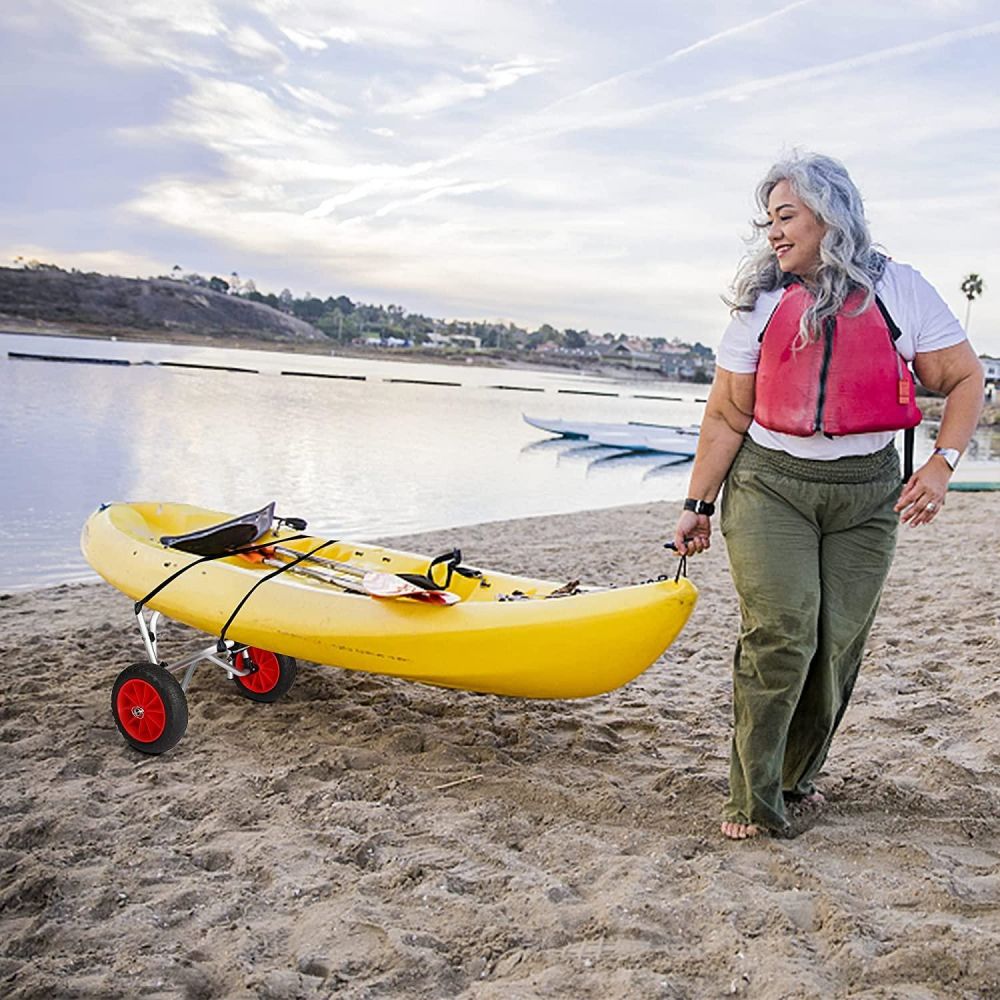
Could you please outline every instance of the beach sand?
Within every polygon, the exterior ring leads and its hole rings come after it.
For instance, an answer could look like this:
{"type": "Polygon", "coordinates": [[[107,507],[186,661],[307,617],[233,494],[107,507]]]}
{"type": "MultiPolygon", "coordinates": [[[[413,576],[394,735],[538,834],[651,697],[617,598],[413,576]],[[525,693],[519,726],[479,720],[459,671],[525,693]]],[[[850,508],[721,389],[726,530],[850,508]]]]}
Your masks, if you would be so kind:
{"type": "MultiPolygon", "coordinates": [[[[687,629],[661,660],[631,685],[605,696],[577,702],[531,702],[440,690],[372,675],[304,666],[291,693],[271,706],[247,702],[217,668],[202,667],[189,689],[190,726],[179,746],[159,759],[132,752],[116,732],[108,705],[116,672],[143,655],[127,599],[103,584],[65,586],[0,598],[0,640],[5,674],[1,699],[0,993],[7,998],[440,998],[832,998],[1000,998],[1000,740],[999,493],[950,495],[945,514],[927,529],[905,530],[853,701],[821,781],[830,803],[796,838],[732,843],[718,835],[730,729],[730,655],[738,617],[721,540],[688,568],[702,595],[687,629]]],[[[492,524],[393,540],[399,546],[432,553],[459,544],[469,564],[564,579],[629,583],[673,569],[660,545],[675,517],[673,505],[645,504],[620,509],[492,524]]],[[[175,659],[198,639],[181,625],[161,629],[161,654],[175,659]]]]}

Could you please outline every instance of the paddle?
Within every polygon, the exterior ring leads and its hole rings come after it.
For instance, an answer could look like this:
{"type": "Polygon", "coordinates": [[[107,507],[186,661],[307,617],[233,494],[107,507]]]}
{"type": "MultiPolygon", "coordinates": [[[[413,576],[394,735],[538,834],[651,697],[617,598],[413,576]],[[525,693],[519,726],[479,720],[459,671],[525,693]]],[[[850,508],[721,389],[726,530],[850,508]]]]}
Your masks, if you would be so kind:
{"type": "MultiPolygon", "coordinates": [[[[457,594],[444,590],[428,590],[392,574],[375,571],[367,571],[355,566],[311,555],[310,560],[324,564],[318,567],[310,567],[300,564],[290,568],[288,572],[312,577],[334,585],[348,592],[384,599],[410,599],[435,605],[449,605],[461,601],[457,594]]],[[[299,558],[303,554],[290,549],[275,546],[242,555],[249,561],[281,569],[289,564],[276,556],[299,558]]]]}

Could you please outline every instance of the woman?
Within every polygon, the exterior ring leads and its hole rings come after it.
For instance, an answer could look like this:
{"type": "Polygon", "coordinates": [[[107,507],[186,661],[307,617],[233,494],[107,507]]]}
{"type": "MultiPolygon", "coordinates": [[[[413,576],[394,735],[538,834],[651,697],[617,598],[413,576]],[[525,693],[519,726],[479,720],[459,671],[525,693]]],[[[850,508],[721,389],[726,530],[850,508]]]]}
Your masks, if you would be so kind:
{"type": "Polygon", "coordinates": [[[801,155],[775,165],[758,187],[760,245],[741,265],[733,285],[732,320],[723,337],[683,510],[673,540],[681,554],[697,553],[709,548],[714,503],[722,487],[721,526],[741,607],[741,627],[734,657],[734,731],[723,835],[736,840],[789,829],[785,805],[796,802],[817,805],[824,800],[814,783],[850,697],[894,550],[898,520],[915,527],[931,522],[944,506],[949,479],[977,424],[983,397],[983,370],[957,320],[920,273],[873,250],[859,192],[841,163],[823,155],[801,155]],[[933,455],[901,487],[895,432],[920,420],[906,363],[910,362],[923,385],[948,397],[933,455]]]}

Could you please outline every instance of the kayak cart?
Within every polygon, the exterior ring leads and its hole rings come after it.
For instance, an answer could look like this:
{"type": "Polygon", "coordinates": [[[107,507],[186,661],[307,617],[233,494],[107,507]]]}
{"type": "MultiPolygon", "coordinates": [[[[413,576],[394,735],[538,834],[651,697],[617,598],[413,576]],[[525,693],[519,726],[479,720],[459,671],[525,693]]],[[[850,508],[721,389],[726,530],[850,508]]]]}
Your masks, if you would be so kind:
{"type": "Polygon", "coordinates": [[[151,612],[147,621],[143,609],[138,609],[136,616],[148,659],[132,664],[120,672],[112,688],[112,713],[117,727],[124,738],[134,749],[150,754],[161,754],[175,746],[185,733],[188,722],[187,691],[196,668],[206,662],[222,669],[234,683],[238,693],[248,700],[267,703],[276,701],[291,688],[297,673],[297,661],[291,657],[228,640],[210,645],[174,663],[168,665],[159,658],[157,630],[161,612],[151,612]]]}

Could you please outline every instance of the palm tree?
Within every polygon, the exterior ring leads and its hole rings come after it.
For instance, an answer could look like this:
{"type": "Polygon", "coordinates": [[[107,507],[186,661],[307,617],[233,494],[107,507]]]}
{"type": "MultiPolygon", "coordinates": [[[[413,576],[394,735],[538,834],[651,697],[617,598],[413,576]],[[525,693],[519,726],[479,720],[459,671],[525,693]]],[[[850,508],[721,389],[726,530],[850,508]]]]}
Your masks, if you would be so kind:
{"type": "Polygon", "coordinates": [[[967,306],[965,326],[966,332],[968,332],[971,307],[972,301],[983,293],[984,284],[982,279],[977,273],[971,273],[963,281],[961,285],[961,290],[968,300],[967,306]]]}

